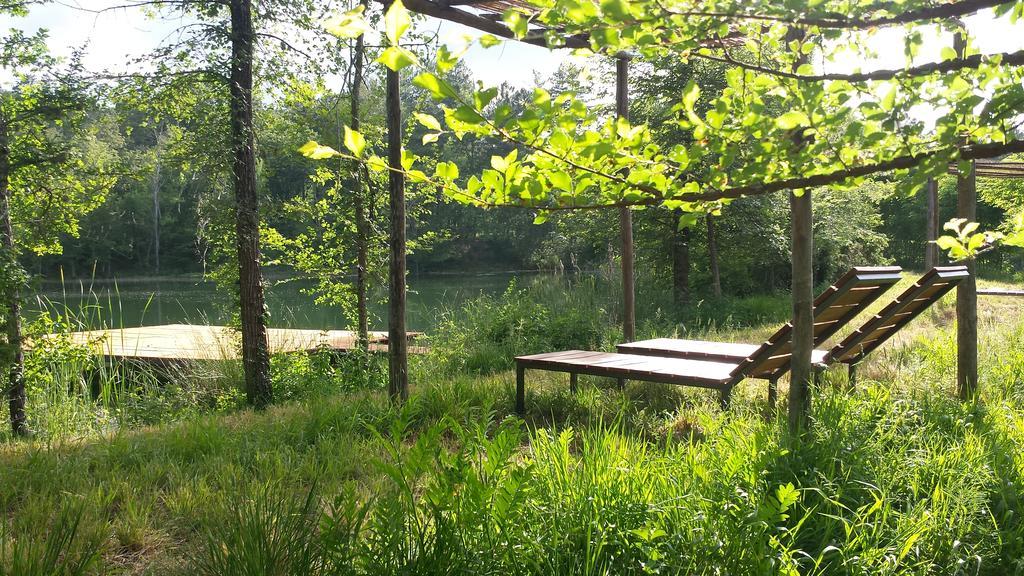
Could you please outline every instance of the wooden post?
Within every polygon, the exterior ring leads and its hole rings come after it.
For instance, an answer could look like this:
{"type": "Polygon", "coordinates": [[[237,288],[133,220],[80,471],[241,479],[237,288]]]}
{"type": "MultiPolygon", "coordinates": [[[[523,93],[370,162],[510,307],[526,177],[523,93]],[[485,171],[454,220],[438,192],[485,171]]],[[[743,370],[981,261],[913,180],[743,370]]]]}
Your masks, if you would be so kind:
{"type": "MultiPolygon", "coordinates": [[[[620,207],[621,265],[623,296],[623,337],[626,342],[631,342],[635,340],[635,282],[633,232],[631,212],[628,207],[620,207]]],[[[616,109],[618,117],[628,119],[629,115],[628,92],[628,57],[621,55],[616,58],[616,109]]]]}
{"type": "Polygon", "coordinates": [[[711,214],[706,215],[707,236],[708,250],[710,265],[712,292],[716,298],[720,298],[722,295],[718,254],[716,228],[714,218],[711,214]]]}
{"type": "Polygon", "coordinates": [[[517,362],[516,369],[516,412],[522,417],[525,413],[525,367],[517,362]]]}
{"type": "MultiPolygon", "coordinates": [[[[957,285],[956,297],[957,337],[957,376],[958,394],[961,400],[973,400],[977,392],[978,374],[978,329],[977,306],[976,263],[972,257],[965,262],[969,275],[957,285]]],[[[977,219],[977,196],[974,162],[966,174],[958,170],[957,193],[958,217],[974,223],[977,219]]],[[[954,49],[961,58],[966,55],[966,40],[960,32],[954,38],[954,49]]]]}
{"type": "Polygon", "coordinates": [[[776,407],[778,390],[777,388],[778,382],[778,378],[771,378],[768,382],[767,407],[769,413],[774,413],[776,407]]]}
{"type": "Polygon", "coordinates": [[[789,398],[789,426],[791,432],[798,433],[806,427],[811,404],[810,387],[813,376],[812,360],[813,340],[813,273],[812,202],[810,190],[805,190],[798,196],[795,191],[790,193],[792,236],[792,300],[793,320],[792,362],[789,398]]]}
{"type": "Polygon", "coordinates": [[[848,388],[852,390],[856,384],[856,363],[851,363],[847,365],[848,369],[848,388]]]}
{"type": "Polygon", "coordinates": [[[390,234],[389,239],[390,256],[389,263],[389,336],[388,340],[389,360],[389,393],[393,401],[405,401],[408,397],[408,371],[406,317],[406,211],[404,191],[404,175],[401,161],[402,149],[402,116],[400,96],[400,73],[388,69],[386,73],[386,103],[389,179],[390,234]]]}
{"type": "Polygon", "coordinates": [[[574,373],[570,373],[569,376],[570,391],[572,394],[576,394],[578,387],[578,374],[574,373]]]}
{"type": "MultiPolygon", "coordinates": [[[[365,351],[369,345],[368,330],[367,279],[369,232],[361,173],[362,167],[358,161],[353,161],[352,166],[353,195],[355,218],[357,259],[356,280],[357,315],[357,330],[359,347],[365,351]]],[[[353,75],[350,96],[350,121],[352,130],[359,131],[361,122],[360,113],[361,87],[363,80],[363,61],[365,57],[365,44],[364,35],[360,34],[357,38],[352,57],[353,61],[353,75]]],[[[368,8],[368,0],[361,1],[365,13],[368,8]]]]}
{"type": "Polygon", "coordinates": [[[933,178],[928,180],[926,192],[927,198],[926,225],[925,266],[926,271],[939,265],[939,253],[938,246],[933,242],[939,237],[939,215],[938,192],[938,182],[933,178]]]}
{"type": "MultiPolygon", "coordinates": [[[[791,222],[792,324],[792,347],[788,415],[789,431],[794,434],[799,434],[808,427],[811,402],[810,391],[814,376],[814,370],[812,364],[814,319],[813,314],[813,220],[812,197],[810,189],[790,191],[791,222]]],[[[803,29],[792,28],[787,34],[787,40],[803,41],[804,33],[803,29]]],[[[795,147],[803,146],[804,137],[802,130],[797,130],[792,136],[795,147]]],[[[794,69],[807,61],[806,55],[801,55],[794,63],[794,69]]]]}
{"type": "Polygon", "coordinates": [[[731,386],[720,391],[720,396],[719,400],[721,409],[725,411],[729,409],[731,402],[731,397],[733,389],[731,386]]]}

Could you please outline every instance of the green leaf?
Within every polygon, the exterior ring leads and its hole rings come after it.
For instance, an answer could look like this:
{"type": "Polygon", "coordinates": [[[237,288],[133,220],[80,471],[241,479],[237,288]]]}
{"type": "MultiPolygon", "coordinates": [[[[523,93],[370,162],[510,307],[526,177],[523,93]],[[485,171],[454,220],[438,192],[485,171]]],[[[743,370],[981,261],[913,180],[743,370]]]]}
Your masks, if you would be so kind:
{"type": "Polygon", "coordinates": [[[333,35],[343,39],[357,38],[371,29],[369,24],[363,16],[364,6],[361,5],[356,8],[340,15],[329,19],[323,24],[326,31],[333,35]]]}
{"type": "Polygon", "coordinates": [[[787,130],[791,130],[800,127],[809,125],[810,121],[806,114],[800,111],[792,110],[787,112],[776,119],[776,124],[780,129],[787,130]]]}
{"type": "Polygon", "coordinates": [[[333,157],[338,155],[338,152],[332,148],[327,146],[323,146],[314,141],[309,141],[298,150],[302,155],[315,160],[323,159],[333,157]]]}
{"type": "Polygon", "coordinates": [[[416,120],[423,126],[431,130],[440,132],[442,129],[440,122],[434,116],[420,112],[414,112],[413,114],[416,120]]]}
{"type": "Polygon", "coordinates": [[[456,180],[459,176],[459,170],[456,164],[452,162],[439,162],[435,168],[435,176],[442,179],[450,182],[456,180]]]}
{"type": "Polygon", "coordinates": [[[344,144],[347,149],[353,153],[356,157],[361,158],[366,146],[366,141],[362,134],[354,130],[347,126],[344,127],[344,144]]]}
{"type": "Polygon", "coordinates": [[[426,145],[438,141],[439,137],[440,137],[441,133],[433,132],[435,133],[425,133],[422,138],[422,144],[426,145]]]}
{"type": "Polygon", "coordinates": [[[529,17],[518,10],[510,9],[505,11],[503,18],[504,21],[516,36],[516,38],[521,38],[525,37],[528,31],[529,17]]]}
{"type": "Polygon", "coordinates": [[[631,18],[630,7],[628,0],[601,0],[600,5],[603,13],[610,16],[614,19],[622,21],[627,20],[631,18]]]}
{"type": "Polygon", "coordinates": [[[376,61],[383,64],[393,71],[396,72],[411,65],[418,64],[418,59],[413,53],[406,49],[396,46],[391,46],[384,50],[381,55],[376,61]]]}
{"type": "Polygon", "coordinates": [[[490,34],[484,34],[479,38],[479,42],[482,47],[486,48],[490,48],[498,45],[502,43],[502,40],[495,36],[490,34]]]}
{"type": "Polygon", "coordinates": [[[413,84],[429,91],[434,99],[439,101],[448,98],[456,98],[457,94],[453,87],[444,80],[429,72],[424,72],[413,78],[413,84]]]}
{"type": "Polygon", "coordinates": [[[385,27],[386,35],[392,46],[397,46],[400,42],[401,38],[409,27],[411,23],[410,17],[401,0],[393,0],[385,15],[385,27]]]}

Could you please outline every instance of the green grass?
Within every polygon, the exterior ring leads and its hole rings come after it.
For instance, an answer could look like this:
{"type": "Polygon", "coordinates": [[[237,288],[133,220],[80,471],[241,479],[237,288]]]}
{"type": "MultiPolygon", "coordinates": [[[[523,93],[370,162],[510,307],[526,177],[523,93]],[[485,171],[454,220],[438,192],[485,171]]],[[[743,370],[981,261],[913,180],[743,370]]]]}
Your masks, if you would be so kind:
{"type": "MultiPolygon", "coordinates": [[[[787,437],[783,418],[764,419],[764,383],[743,384],[729,413],[718,411],[713,394],[676,387],[631,382],[623,394],[605,380],[584,378],[578,395],[569,394],[564,376],[530,372],[525,420],[512,416],[513,378],[506,370],[475,376],[426,359],[414,365],[412,398],[404,408],[392,407],[374,383],[337,389],[323,384],[348,378],[313,360],[277,363],[276,375],[296,400],[258,412],[201,413],[154,426],[116,427],[0,446],[0,574],[47,573],[46,557],[93,574],[915,574],[1003,574],[1024,572],[1024,531],[1019,503],[1024,474],[1024,315],[1012,299],[982,299],[982,403],[969,407],[954,400],[951,302],[945,301],[864,366],[862,385],[848,392],[841,369],[830,372],[815,395],[813,436],[801,443],[787,437]]],[[[771,325],[719,332],[755,342],[771,325]]]]}

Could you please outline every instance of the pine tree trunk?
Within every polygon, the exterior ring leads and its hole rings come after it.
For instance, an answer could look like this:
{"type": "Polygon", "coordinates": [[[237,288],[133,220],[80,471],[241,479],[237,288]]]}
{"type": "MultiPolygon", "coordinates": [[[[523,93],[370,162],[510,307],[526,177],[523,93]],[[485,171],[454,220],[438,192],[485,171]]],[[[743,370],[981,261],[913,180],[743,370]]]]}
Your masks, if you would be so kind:
{"type": "Polygon", "coordinates": [[[389,353],[389,393],[393,401],[402,402],[408,398],[408,371],[406,317],[406,213],[404,189],[404,175],[401,162],[402,138],[402,114],[400,96],[400,74],[389,69],[386,73],[386,106],[389,172],[390,244],[390,254],[389,335],[388,339],[389,353]]]}
{"type": "Polygon", "coordinates": [[[7,119],[0,117],[0,232],[2,236],[3,261],[0,261],[0,270],[7,275],[2,284],[4,304],[6,311],[5,331],[7,339],[7,352],[8,378],[5,384],[7,394],[12,432],[20,437],[29,434],[25,409],[26,405],[26,393],[24,377],[24,358],[20,295],[21,274],[17,257],[11,209],[10,174],[10,149],[7,119]]]}
{"type": "Polygon", "coordinates": [[[689,279],[690,269],[690,242],[692,234],[690,228],[678,229],[678,225],[674,221],[672,225],[672,273],[674,302],[678,305],[686,304],[690,299],[689,279]]]}
{"type": "Polygon", "coordinates": [[[712,288],[713,295],[718,299],[722,296],[720,276],[719,259],[716,229],[714,218],[710,214],[706,216],[707,236],[712,288]]]}
{"type": "MultiPolygon", "coordinates": [[[[367,350],[369,341],[368,334],[367,280],[369,229],[366,212],[365,197],[361,175],[361,165],[356,161],[353,166],[353,186],[356,232],[357,264],[356,285],[357,307],[357,330],[359,346],[367,350]]],[[[365,55],[364,35],[359,35],[356,41],[353,56],[353,77],[350,95],[350,121],[352,129],[358,131],[360,127],[360,109],[361,87],[363,80],[363,63],[365,55]]],[[[368,6],[368,0],[363,0],[364,13],[368,6]]]]}
{"type": "Polygon", "coordinates": [[[272,391],[269,374],[269,354],[267,336],[267,315],[262,274],[260,265],[259,226],[253,117],[253,82],[254,34],[250,0],[230,0],[232,30],[231,41],[230,111],[233,154],[233,178],[236,200],[236,222],[242,345],[242,355],[245,377],[247,399],[251,405],[261,408],[272,402],[272,391]]]}

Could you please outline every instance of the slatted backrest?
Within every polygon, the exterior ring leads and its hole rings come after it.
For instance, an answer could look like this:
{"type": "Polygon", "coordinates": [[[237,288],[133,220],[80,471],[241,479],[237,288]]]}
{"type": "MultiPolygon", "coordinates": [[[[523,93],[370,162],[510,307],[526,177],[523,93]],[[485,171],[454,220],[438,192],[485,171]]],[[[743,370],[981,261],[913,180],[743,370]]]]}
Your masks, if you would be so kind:
{"type": "Polygon", "coordinates": [[[827,353],[825,361],[852,364],[858,362],[890,338],[922,312],[947,293],[970,274],[965,266],[949,266],[932,268],[914,284],[856,331],[851,334],[827,353]]]}
{"type": "MultiPolygon", "coordinates": [[[[901,268],[897,266],[881,267],[859,267],[851,269],[815,299],[813,306],[814,323],[813,346],[818,346],[858,315],[901,279],[901,268]]],[[[733,375],[764,378],[775,378],[789,370],[792,347],[792,323],[787,323],[763,344],[749,357],[737,366],[733,375]]]]}

